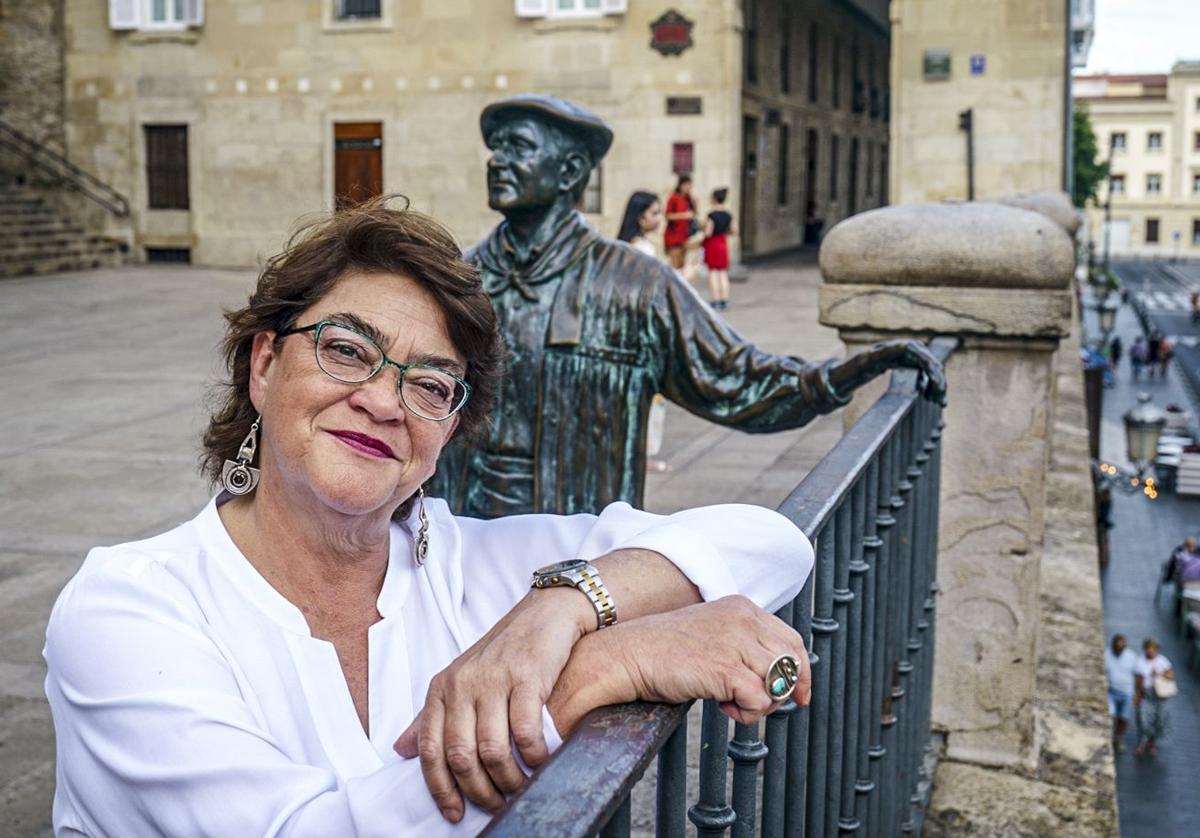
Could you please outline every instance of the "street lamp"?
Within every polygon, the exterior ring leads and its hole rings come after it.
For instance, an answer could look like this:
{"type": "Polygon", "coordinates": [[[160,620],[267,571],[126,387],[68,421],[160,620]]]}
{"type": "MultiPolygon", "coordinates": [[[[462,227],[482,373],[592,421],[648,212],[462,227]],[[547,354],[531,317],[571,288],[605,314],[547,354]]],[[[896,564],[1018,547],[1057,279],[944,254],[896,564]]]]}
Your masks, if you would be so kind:
{"type": "Polygon", "coordinates": [[[1106,337],[1112,332],[1115,326],[1116,317],[1119,307],[1119,303],[1115,296],[1110,293],[1102,302],[1098,307],[1098,311],[1100,327],[1106,337]]]}
{"type": "Polygon", "coordinates": [[[1139,475],[1156,459],[1159,439],[1168,419],[1166,413],[1151,402],[1151,396],[1145,392],[1138,394],[1138,404],[1124,414],[1123,419],[1126,431],[1128,459],[1137,466],[1139,475]]]}

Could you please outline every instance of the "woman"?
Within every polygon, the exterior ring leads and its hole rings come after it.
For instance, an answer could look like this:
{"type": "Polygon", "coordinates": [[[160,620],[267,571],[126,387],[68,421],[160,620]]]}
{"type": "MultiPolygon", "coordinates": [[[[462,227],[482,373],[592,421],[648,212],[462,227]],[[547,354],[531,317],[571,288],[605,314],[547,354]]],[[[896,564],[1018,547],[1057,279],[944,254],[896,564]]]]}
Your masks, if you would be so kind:
{"type": "Polygon", "coordinates": [[[657,258],[657,253],[653,244],[647,236],[658,230],[661,225],[663,216],[662,205],[658,197],[652,193],[640,190],[634,192],[628,200],[617,238],[628,243],[646,255],[657,258]]]}
{"type": "Polygon", "coordinates": [[[265,268],[246,307],[230,313],[224,347],[230,378],[203,440],[205,470],[224,489],[195,519],[150,540],[93,550],[56,602],[46,634],[47,692],[55,722],[58,760],[54,820],[59,835],[422,835],[477,832],[525,780],[524,766],[537,766],[589,709],[618,701],[714,698],[737,720],[756,720],[790,693],[807,702],[809,673],[800,636],[767,612],[794,596],[812,564],[811,546],[777,514],[752,507],[715,507],[661,518],[616,503],[598,516],[523,516],[490,521],[456,518],[421,490],[452,434],[475,435],[484,427],[499,371],[500,349],[494,313],[477,277],[445,230],[429,219],[377,199],[304,229],[265,268]]]}
{"type": "Polygon", "coordinates": [[[687,246],[693,232],[692,225],[695,221],[695,205],[691,196],[692,180],[690,175],[680,174],[675,189],[668,198],[666,209],[667,228],[664,234],[664,246],[669,263],[677,270],[683,271],[685,267],[687,246]]]}
{"type": "Polygon", "coordinates": [[[724,205],[728,195],[728,188],[717,188],[711,195],[713,209],[709,213],[704,224],[704,260],[707,267],[711,301],[714,309],[723,310],[728,309],[729,287],[729,254],[728,237],[737,235],[736,226],[732,215],[724,205]]]}
{"type": "Polygon", "coordinates": [[[1164,734],[1167,720],[1165,702],[1177,692],[1175,676],[1171,662],[1159,650],[1159,646],[1155,638],[1147,637],[1143,643],[1143,654],[1134,672],[1134,704],[1138,743],[1135,750],[1136,756],[1157,754],[1156,741],[1164,734]]]}

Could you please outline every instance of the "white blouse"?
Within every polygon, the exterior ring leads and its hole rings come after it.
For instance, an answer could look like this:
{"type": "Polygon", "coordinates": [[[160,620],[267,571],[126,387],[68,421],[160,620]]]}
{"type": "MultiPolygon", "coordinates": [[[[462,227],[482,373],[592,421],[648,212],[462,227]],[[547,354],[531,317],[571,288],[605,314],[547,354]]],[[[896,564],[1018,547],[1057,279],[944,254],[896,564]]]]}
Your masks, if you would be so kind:
{"type": "MultiPolygon", "coordinates": [[[[728,505],[658,516],[615,503],[598,516],[525,515],[488,521],[454,517],[441,500],[426,500],[431,544],[425,566],[415,566],[408,525],[392,524],[390,559],[376,606],[382,619],[369,629],[369,737],[362,729],[332,643],[312,637],[303,614],[267,582],[238,550],[220,520],[215,499],[192,521],[148,540],[92,550],[53,608],[44,653],[49,668],[46,687],[57,734],[57,784],[53,816],[56,834],[102,836],[432,836],[476,834],[490,817],[471,805],[457,826],[443,820],[424,784],[418,761],[399,758],[392,745],[423,705],[430,681],[513,607],[526,592],[533,568],[568,558],[596,558],[619,547],[657,550],[681,569],[708,600],[739,592],[772,611],[796,595],[814,560],[810,544],[788,520],[764,508],[728,505]]],[[[545,711],[547,745],[562,742],[545,711]]]]}

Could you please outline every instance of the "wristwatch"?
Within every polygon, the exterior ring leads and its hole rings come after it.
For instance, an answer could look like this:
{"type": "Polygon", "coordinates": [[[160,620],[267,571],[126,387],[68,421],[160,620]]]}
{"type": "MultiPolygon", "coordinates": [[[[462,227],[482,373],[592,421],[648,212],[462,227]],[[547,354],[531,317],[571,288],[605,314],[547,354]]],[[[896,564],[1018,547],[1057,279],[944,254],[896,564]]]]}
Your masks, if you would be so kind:
{"type": "Polygon", "coordinates": [[[533,572],[532,587],[540,589],[556,587],[575,587],[587,597],[597,612],[597,629],[613,625],[618,621],[613,598],[601,579],[598,569],[587,561],[576,559],[553,564],[541,568],[533,572]]]}

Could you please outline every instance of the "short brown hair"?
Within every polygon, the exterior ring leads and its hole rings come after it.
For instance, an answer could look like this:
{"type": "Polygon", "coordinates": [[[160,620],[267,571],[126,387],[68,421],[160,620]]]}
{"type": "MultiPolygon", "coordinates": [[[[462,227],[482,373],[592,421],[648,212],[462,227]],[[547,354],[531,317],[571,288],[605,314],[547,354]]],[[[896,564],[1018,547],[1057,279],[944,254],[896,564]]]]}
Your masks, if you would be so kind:
{"type": "MultiPolygon", "coordinates": [[[[482,286],[478,271],[466,261],[450,233],[436,220],[412,210],[403,196],[383,196],[300,225],[292,234],[282,252],[268,260],[245,307],[226,312],[227,330],[221,347],[230,376],[214,393],[215,406],[203,438],[201,468],[214,484],[219,482],[224,460],[233,459],[256,416],[249,394],[251,348],[256,334],[266,331],[281,332],[296,325],[299,314],[320,300],[350,271],[388,272],[413,278],[430,292],[445,315],[450,340],[466,360],[465,378],[473,393],[462,410],[457,434],[476,440],[486,428],[502,368],[502,344],[493,307],[482,286]],[[399,209],[388,205],[396,198],[404,204],[399,209]]],[[[396,513],[407,513],[407,502],[396,513]]]]}

